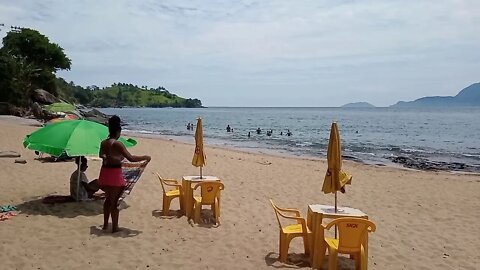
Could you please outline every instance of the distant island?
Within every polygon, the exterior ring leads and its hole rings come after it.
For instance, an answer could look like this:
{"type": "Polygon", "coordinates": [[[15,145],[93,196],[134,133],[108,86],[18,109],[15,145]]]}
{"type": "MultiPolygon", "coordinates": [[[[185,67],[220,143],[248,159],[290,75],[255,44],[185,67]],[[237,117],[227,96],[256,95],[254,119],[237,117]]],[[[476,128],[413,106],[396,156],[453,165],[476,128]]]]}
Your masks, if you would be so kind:
{"type": "Polygon", "coordinates": [[[480,106],[480,83],[475,83],[460,91],[456,96],[439,96],[423,97],[416,100],[407,102],[403,101],[400,101],[390,107],[400,108],[417,107],[443,107],[447,106],[452,107],[465,107],[480,106]]]}
{"type": "Polygon", "coordinates": [[[197,99],[179,97],[163,87],[151,88],[125,83],[115,83],[110,86],[101,88],[96,86],[83,87],[71,82],[67,82],[62,78],[56,76],[56,72],[60,70],[70,70],[72,63],[59,45],[50,41],[48,37],[35,30],[26,28],[14,28],[3,38],[0,50],[0,114],[11,114],[19,116],[38,116],[45,105],[60,102],[66,102],[77,105],[96,107],[202,107],[201,101],[197,99]]]}
{"type": "Polygon", "coordinates": [[[345,108],[375,108],[375,106],[367,102],[356,102],[352,103],[349,103],[342,106],[340,107],[345,108]]]}

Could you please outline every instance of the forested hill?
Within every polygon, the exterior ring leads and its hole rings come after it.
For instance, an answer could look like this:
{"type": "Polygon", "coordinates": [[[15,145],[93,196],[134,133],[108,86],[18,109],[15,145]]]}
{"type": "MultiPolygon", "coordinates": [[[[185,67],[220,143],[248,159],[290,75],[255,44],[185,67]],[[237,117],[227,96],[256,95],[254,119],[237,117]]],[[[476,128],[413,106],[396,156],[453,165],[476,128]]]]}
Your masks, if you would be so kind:
{"type": "Polygon", "coordinates": [[[70,70],[72,63],[60,45],[50,41],[48,37],[33,29],[23,28],[12,28],[3,39],[0,49],[0,114],[13,114],[19,116],[28,116],[43,117],[41,106],[62,101],[67,101],[72,103],[98,107],[121,107],[125,106],[146,107],[202,107],[201,101],[197,99],[183,98],[171,93],[162,87],[155,88],[141,87],[132,84],[118,83],[108,87],[101,88],[94,86],[84,87],[76,85],[72,82],[68,83],[55,74],[60,70],[70,70]]]}
{"type": "Polygon", "coordinates": [[[448,106],[453,107],[480,107],[480,83],[475,83],[460,91],[456,96],[432,96],[420,98],[416,100],[408,102],[400,101],[390,107],[444,107],[448,106]]]}
{"type": "Polygon", "coordinates": [[[116,83],[108,87],[100,88],[95,86],[91,86],[84,88],[80,86],[76,85],[72,82],[68,83],[62,78],[56,79],[56,86],[60,96],[64,99],[70,102],[83,104],[88,106],[97,107],[123,107],[127,106],[132,107],[187,107],[191,108],[196,107],[202,107],[200,99],[183,98],[171,93],[163,87],[153,88],[149,88],[145,86],[139,87],[132,84],[120,83],[116,83]]]}

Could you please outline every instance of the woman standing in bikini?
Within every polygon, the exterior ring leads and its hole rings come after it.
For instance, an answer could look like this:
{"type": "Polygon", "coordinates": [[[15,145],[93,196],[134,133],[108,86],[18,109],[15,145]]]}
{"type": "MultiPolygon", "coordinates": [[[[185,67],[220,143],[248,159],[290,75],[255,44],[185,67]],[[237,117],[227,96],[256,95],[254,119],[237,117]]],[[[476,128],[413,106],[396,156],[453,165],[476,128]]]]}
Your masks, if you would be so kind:
{"type": "Polygon", "coordinates": [[[124,158],[131,162],[148,161],[152,160],[150,156],[137,156],[131,155],[123,144],[118,139],[121,133],[121,129],[120,118],[115,115],[110,118],[108,122],[109,137],[101,143],[99,156],[103,159],[103,161],[98,181],[100,188],[105,192],[106,196],[103,209],[104,215],[104,219],[103,230],[107,230],[110,214],[112,218],[112,233],[117,232],[119,229],[118,225],[119,213],[117,205],[121,194],[126,184],[123,176],[121,163],[124,158]]]}

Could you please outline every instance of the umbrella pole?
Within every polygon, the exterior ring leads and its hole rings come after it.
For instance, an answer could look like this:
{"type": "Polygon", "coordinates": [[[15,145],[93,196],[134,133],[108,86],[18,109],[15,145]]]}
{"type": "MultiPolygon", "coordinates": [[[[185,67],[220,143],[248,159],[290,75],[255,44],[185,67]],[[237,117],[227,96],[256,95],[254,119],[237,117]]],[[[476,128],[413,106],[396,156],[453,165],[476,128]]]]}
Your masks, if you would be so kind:
{"type": "Polygon", "coordinates": [[[200,179],[202,179],[202,170],[203,166],[200,166],[200,179]]]}
{"type": "Polygon", "coordinates": [[[81,158],[79,158],[78,168],[77,173],[77,183],[76,198],[77,203],[79,198],[79,194],[80,178],[80,172],[81,162],[81,158]]]}
{"type": "MultiPolygon", "coordinates": [[[[337,193],[335,190],[335,213],[337,213],[337,193]]],[[[335,239],[337,239],[337,225],[335,225],[335,239]]]]}
{"type": "Polygon", "coordinates": [[[337,208],[337,193],[335,190],[335,212],[336,214],[338,209],[337,208]]]}

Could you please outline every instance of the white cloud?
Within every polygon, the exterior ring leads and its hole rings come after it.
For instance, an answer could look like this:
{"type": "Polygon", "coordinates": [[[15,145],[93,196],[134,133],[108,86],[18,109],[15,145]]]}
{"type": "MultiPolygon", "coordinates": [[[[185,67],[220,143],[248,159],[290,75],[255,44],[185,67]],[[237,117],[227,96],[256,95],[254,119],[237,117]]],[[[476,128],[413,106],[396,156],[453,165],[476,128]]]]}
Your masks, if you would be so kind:
{"type": "Polygon", "coordinates": [[[355,101],[368,101],[376,105],[385,106],[400,100],[410,100],[426,95],[454,95],[463,87],[478,80],[480,54],[478,28],[480,24],[480,2],[476,1],[289,1],[162,1],[92,0],[76,1],[14,1],[0,0],[0,23],[36,28],[62,46],[73,61],[73,69],[60,75],[81,84],[107,85],[119,81],[165,86],[173,92],[189,97],[198,97],[207,105],[254,106],[336,106],[355,101]],[[296,98],[290,98],[293,90],[296,98]]]}

